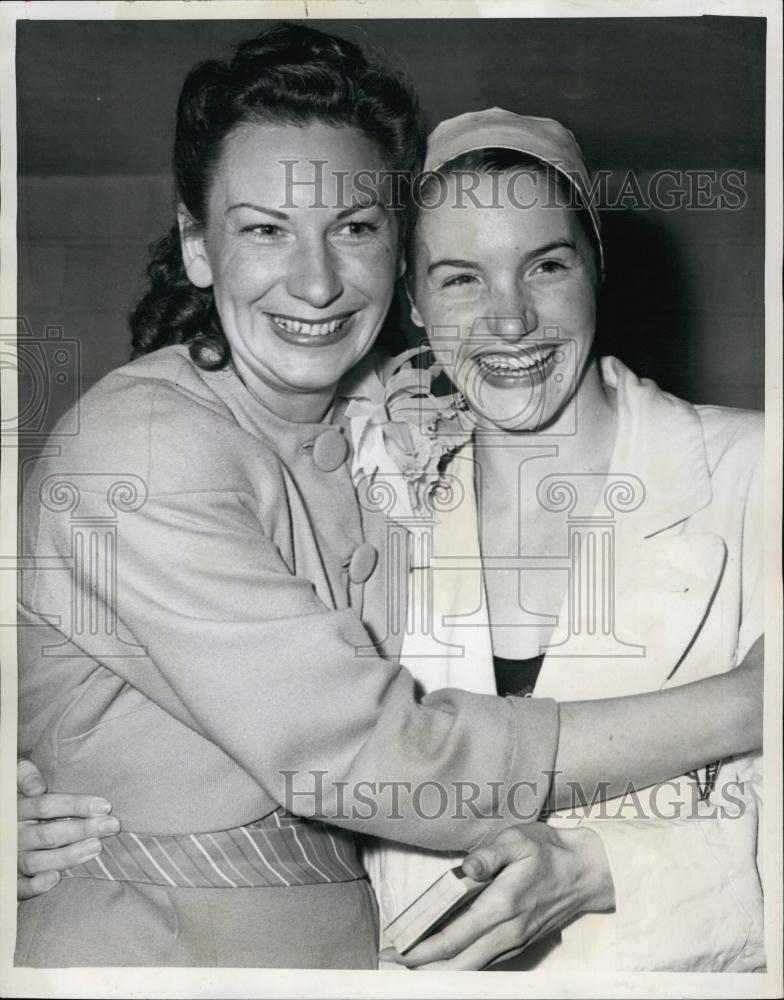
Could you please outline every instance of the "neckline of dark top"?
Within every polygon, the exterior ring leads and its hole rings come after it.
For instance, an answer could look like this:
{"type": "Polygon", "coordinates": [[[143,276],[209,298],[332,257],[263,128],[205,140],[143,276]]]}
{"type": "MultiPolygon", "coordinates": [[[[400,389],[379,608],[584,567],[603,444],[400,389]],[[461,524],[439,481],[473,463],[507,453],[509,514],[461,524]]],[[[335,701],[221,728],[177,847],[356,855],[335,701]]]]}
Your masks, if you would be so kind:
{"type": "Polygon", "coordinates": [[[512,659],[493,656],[496,683],[498,694],[502,696],[513,695],[520,697],[532,695],[544,658],[544,654],[536,656],[522,659],[512,659]]]}

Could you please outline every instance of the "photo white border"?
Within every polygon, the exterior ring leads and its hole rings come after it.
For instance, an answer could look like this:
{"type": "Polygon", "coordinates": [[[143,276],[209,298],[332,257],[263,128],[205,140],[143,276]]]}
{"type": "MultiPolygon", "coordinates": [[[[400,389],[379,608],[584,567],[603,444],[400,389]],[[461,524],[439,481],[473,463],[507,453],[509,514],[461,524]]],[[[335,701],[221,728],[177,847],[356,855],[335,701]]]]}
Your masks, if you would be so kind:
{"type": "MultiPolygon", "coordinates": [[[[765,917],[768,972],[755,974],[647,973],[556,975],[549,973],[426,973],[426,980],[406,972],[185,968],[132,968],[43,970],[13,968],[16,902],[15,855],[16,669],[16,638],[13,626],[0,627],[2,694],[0,712],[0,996],[5,997],[391,997],[728,997],[779,998],[784,992],[782,969],[782,680],[782,584],[780,568],[782,512],[782,7],[778,0],[590,0],[527,0],[525,5],[509,0],[212,0],[137,0],[133,2],[33,2],[0,4],[0,174],[2,214],[0,222],[0,320],[4,327],[16,316],[16,148],[15,27],[17,20],[336,19],[496,18],[591,17],[740,16],[767,18],[766,144],[766,255],[765,260],[766,364],[766,596],[765,779],[767,794],[763,822],[766,894],[765,917]]],[[[12,448],[0,466],[0,624],[15,619],[16,485],[16,452],[12,448]]],[[[17,407],[15,372],[5,366],[0,371],[3,422],[12,419],[17,407]]]]}

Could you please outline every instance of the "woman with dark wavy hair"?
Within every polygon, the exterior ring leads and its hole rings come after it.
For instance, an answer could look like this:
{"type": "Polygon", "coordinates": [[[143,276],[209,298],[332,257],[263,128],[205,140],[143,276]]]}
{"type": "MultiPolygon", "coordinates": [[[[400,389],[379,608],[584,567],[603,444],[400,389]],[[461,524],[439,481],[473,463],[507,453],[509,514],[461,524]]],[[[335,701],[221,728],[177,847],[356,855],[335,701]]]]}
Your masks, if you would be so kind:
{"type": "MultiPolygon", "coordinates": [[[[238,46],[231,62],[206,61],[189,72],[179,98],[174,156],[179,221],[154,250],[148,291],[131,316],[134,361],[101,381],[81,401],[82,431],[62,457],[37,469],[25,509],[40,516],[26,545],[60,551],[69,544],[69,514],[59,501],[77,495],[80,517],[117,513],[117,562],[53,581],[37,575],[23,598],[23,617],[41,626],[46,613],[71,621],[70,602],[88,602],[112,627],[42,638],[44,629],[21,630],[21,743],[43,770],[52,790],[89,791],[110,799],[125,828],[104,840],[102,855],[70,867],[51,894],[20,904],[17,963],[37,965],[222,965],[374,967],[378,940],[373,898],[349,833],[298,817],[286,809],[288,772],[326,771],[324,803],[294,798],[293,806],[305,817],[335,806],[335,781],[348,782],[345,825],[351,826],[351,786],[382,771],[396,733],[411,737],[400,767],[431,774],[469,760],[460,733],[468,712],[447,700],[428,708],[417,705],[410,676],[372,647],[384,630],[376,531],[361,519],[346,461],[347,439],[334,402],[337,383],[376,341],[392,298],[403,228],[397,206],[358,195],[353,181],[358,172],[411,174],[419,164],[423,141],[416,98],[398,76],[371,62],[350,42],[301,26],[283,23],[238,46]],[[326,166],[322,199],[311,189],[316,160],[326,166]],[[354,608],[361,608],[379,634],[367,634],[354,608]],[[111,478],[127,484],[128,493],[112,491],[111,478]]],[[[504,775],[518,728],[507,705],[493,700],[485,712],[506,735],[483,757],[489,776],[504,775]]],[[[549,764],[558,726],[552,702],[540,713],[547,739],[535,763],[549,764]]],[[[413,837],[439,836],[412,814],[413,837]]],[[[464,845],[481,837],[475,823],[457,834],[464,845]]]]}
{"type": "MultiPolygon", "coordinates": [[[[369,63],[355,46],[343,39],[291,25],[280,25],[239,46],[230,68],[214,60],[196,66],[186,79],[178,103],[173,162],[177,196],[193,222],[205,223],[211,184],[222,156],[226,138],[242,125],[272,123],[301,126],[317,121],[339,128],[356,128],[382,151],[385,170],[406,182],[421,163],[424,139],[415,96],[404,81],[385,68],[369,63]]],[[[232,354],[219,317],[212,286],[198,287],[189,278],[183,260],[179,223],[175,225],[154,247],[148,269],[149,287],[130,317],[133,359],[172,344],[187,344],[193,361],[206,370],[225,368],[232,354]]],[[[399,210],[407,203],[400,187],[393,207],[399,210]]]]}
{"type": "MultiPolygon", "coordinates": [[[[695,723],[683,739],[675,691],[634,702],[561,706],[548,699],[514,699],[446,689],[418,701],[412,675],[396,661],[402,630],[393,609],[405,608],[406,575],[395,576],[383,512],[358,504],[349,463],[349,409],[338,385],[371,350],[383,324],[402,265],[403,209],[384,180],[417,171],[422,141],[416,101],[404,83],[343,40],[297,25],[281,25],[239,46],[231,63],[204,62],[187,76],[178,107],[175,155],[179,226],[156,248],[148,292],[132,316],[135,361],[103,378],[80,402],[81,432],[38,466],[27,485],[23,551],[63,559],[66,572],[33,571],[24,580],[20,636],[20,746],[40,767],[52,792],[90,793],[103,846],[69,866],[53,890],[20,903],[16,961],[19,965],[376,967],[378,931],[375,903],[352,836],[363,832],[437,850],[468,851],[522,814],[533,820],[546,802],[553,768],[591,789],[599,779],[610,789],[684,772],[736,749],[725,732],[695,723]]],[[[757,717],[741,689],[735,706],[757,717]]],[[[576,884],[591,880],[587,866],[573,872],[576,884]]],[[[584,859],[603,848],[588,836],[584,859]]]]}

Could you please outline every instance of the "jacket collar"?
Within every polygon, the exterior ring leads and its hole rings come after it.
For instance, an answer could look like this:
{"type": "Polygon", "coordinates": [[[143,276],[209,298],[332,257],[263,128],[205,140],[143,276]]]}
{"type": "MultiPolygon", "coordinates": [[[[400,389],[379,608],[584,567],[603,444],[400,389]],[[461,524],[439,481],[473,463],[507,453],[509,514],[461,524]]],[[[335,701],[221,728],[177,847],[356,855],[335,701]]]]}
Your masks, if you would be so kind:
{"type": "Polygon", "coordinates": [[[635,475],[641,482],[646,496],[637,511],[623,516],[620,523],[640,537],[647,538],[686,519],[710,503],[712,494],[707,457],[701,421],[694,406],[663,391],[650,379],[640,378],[614,356],[601,358],[600,367],[604,384],[616,392],[618,430],[610,466],[610,473],[635,475]]]}
{"type": "Polygon", "coordinates": [[[339,407],[334,402],[320,422],[302,422],[290,420],[280,416],[270,409],[251,393],[240,378],[233,366],[229,366],[216,372],[200,371],[200,377],[220,399],[228,409],[239,427],[253,436],[267,442],[276,454],[288,461],[300,458],[311,449],[315,439],[331,427],[341,425],[339,407]]]}

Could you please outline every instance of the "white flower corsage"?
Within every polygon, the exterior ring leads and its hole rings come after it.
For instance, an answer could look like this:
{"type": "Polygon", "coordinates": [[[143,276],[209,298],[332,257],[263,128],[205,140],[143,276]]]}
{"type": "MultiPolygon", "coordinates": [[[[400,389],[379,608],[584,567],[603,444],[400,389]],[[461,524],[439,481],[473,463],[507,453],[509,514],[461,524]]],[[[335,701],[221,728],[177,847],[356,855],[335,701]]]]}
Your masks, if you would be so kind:
{"type": "Polygon", "coordinates": [[[438,397],[431,394],[432,380],[441,372],[438,366],[422,369],[411,368],[410,360],[427,349],[415,348],[388,360],[371,353],[358,364],[341,383],[339,395],[349,401],[345,414],[349,420],[353,449],[352,479],[357,484],[371,485],[381,479],[393,487],[395,500],[388,516],[408,518],[432,513],[432,507],[426,503],[429,496],[438,486],[449,457],[471,437],[473,427],[467,405],[459,393],[438,397]]]}

